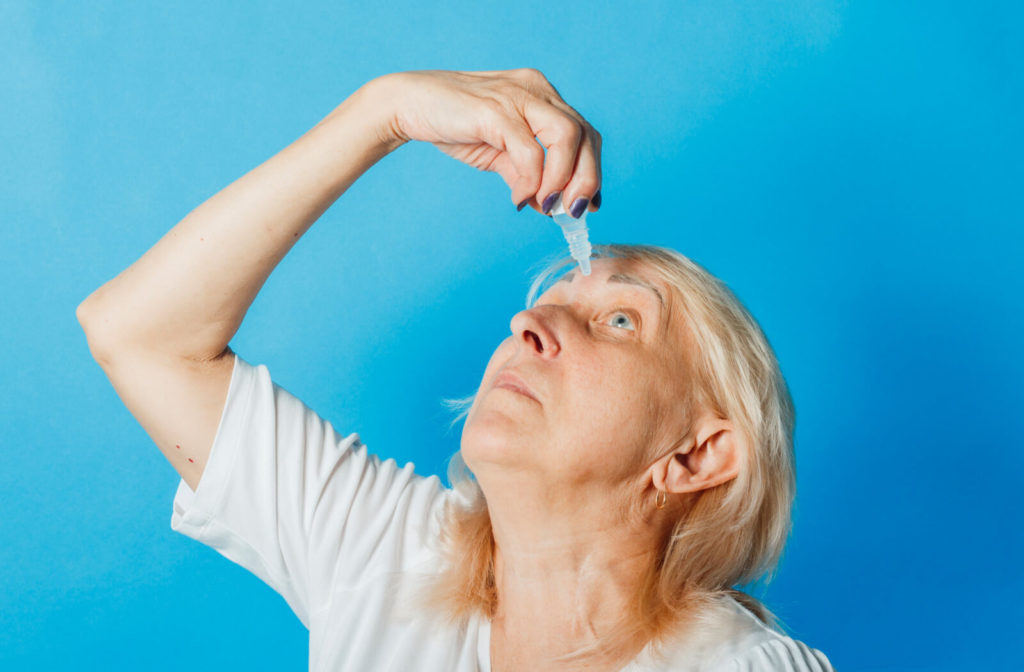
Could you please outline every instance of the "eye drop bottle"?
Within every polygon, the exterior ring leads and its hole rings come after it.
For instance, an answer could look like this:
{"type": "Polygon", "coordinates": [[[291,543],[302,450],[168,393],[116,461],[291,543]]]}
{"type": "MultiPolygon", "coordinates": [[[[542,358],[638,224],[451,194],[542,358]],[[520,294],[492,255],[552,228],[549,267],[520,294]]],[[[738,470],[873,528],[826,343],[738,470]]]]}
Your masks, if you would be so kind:
{"type": "Polygon", "coordinates": [[[559,225],[568,244],[570,254],[577,262],[583,275],[589,275],[591,270],[590,265],[591,249],[586,222],[587,209],[583,211],[578,219],[572,218],[566,210],[562,201],[562,196],[560,193],[550,212],[555,222],[559,225]]]}

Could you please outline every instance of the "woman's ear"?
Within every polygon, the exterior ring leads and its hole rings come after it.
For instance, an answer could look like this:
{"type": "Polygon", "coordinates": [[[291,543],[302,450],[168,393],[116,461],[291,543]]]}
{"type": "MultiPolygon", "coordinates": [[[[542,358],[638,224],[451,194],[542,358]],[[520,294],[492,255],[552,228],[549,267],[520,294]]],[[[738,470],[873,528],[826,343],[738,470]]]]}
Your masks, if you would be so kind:
{"type": "Polygon", "coordinates": [[[656,466],[653,480],[656,488],[674,494],[691,493],[712,488],[733,479],[738,475],[742,457],[746,449],[745,443],[730,421],[711,415],[705,415],[694,425],[695,431],[671,452],[661,458],[656,466]]]}

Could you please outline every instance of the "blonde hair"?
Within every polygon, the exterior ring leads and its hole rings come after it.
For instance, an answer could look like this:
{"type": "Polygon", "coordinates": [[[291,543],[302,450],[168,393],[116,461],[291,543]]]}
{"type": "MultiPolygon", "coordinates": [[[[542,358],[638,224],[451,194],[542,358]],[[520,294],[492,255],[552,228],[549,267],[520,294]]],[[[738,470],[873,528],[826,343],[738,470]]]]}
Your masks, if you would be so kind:
{"type": "MultiPolygon", "coordinates": [[[[730,595],[771,625],[775,619],[757,599],[733,587],[769,581],[783,550],[791,525],[791,507],[795,492],[793,437],[795,415],[791,397],[770,344],[756,321],[729,288],[703,268],[675,250],[645,245],[595,245],[595,257],[611,257],[637,263],[666,281],[680,303],[689,333],[680,334],[680,345],[692,351],[693,398],[681,401],[687,414],[703,407],[729,420],[746,444],[737,478],[694,495],[665,539],[635,598],[632,610],[599,644],[564,656],[561,660],[634,648],[636,642],[651,643],[654,656],[662,655],[661,646],[704,618],[730,595]]],[[[493,618],[498,602],[494,576],[494,541],[487,505],[480,488],[457,452],[449,463],[448,478],[462,501],[450,506],[441,539],[448,559],[433,588],[431,600],[455,622],[477,613],[493,618]]],[[[573,260],[563,259],[546,267],[535,279],[526,298],[528,308],[573,260]]],[[[447,402],[463,411],[452,424],[465,417],[474,397],[447,402]]]]}

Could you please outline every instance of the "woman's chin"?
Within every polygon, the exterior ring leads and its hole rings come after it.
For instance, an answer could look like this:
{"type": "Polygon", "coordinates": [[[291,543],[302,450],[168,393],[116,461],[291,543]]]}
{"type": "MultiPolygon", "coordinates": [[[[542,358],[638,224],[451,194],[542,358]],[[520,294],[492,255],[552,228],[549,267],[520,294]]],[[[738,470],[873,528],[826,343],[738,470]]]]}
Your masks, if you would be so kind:
{"type": "Polygon", "coordinates": [[[536,444],[537,440],[528,429],[522,418],[513,417],[506,413],[488,409],[477,409],[472,418],[468,419],[463,429],[461,441],[461,450],[465,464],[475,471],[473,464],[481,464],[485,462],[506,464],[523,457],[525,446],[536,444]]]}

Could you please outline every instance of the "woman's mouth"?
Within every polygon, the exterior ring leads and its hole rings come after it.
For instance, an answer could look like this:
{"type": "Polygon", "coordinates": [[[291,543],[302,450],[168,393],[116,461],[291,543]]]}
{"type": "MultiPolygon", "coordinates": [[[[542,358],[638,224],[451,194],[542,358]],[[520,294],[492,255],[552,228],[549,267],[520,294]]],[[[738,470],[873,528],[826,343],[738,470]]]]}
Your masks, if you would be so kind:
{"type": "Polygon", "coordinates": [[[516,375],[508,371],[504,371],[495,378],[492,388],[498,388],[510,390],[539,402],[536,396],[528,386],[516,375]]]}

